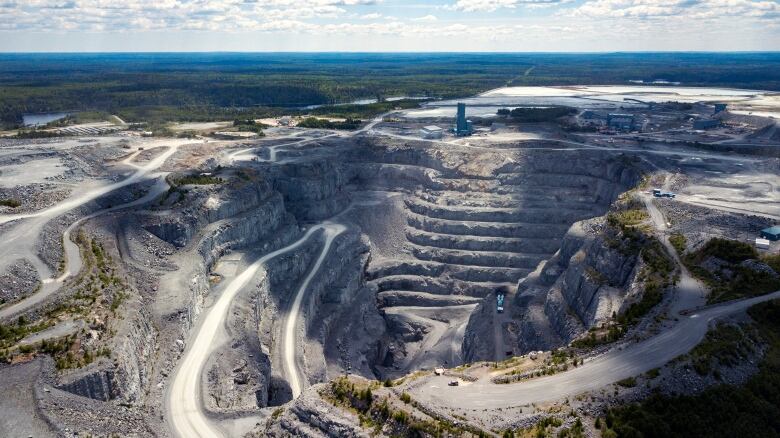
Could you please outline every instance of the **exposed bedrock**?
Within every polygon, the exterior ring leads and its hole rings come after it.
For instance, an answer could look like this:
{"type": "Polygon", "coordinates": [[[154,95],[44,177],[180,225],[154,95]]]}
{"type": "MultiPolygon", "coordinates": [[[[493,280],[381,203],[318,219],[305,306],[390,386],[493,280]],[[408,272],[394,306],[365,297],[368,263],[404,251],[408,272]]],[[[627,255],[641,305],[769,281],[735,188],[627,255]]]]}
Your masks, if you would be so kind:
{"type": "Polygon", "coordinates": [[[281,416],[270,422],[265,429],[259,429],[247,436],[252,437],[288,437],[292,436],[301,437],[364,438],[371,436],[360,423],[356,415],[344,415],[344,410],[325,400],[317,392],[325,388],[323,384],[317,387],[306,391],[282,412],[281,416]]]}
{"type": "MultiPolygon", "coordinates": [[[[302,351],[299,370],[306,382],[313,383],[326,380],[351,367],[356,372],[373,377],[369,362],[376,355],[375,346],[384,329],[383,322],[376,308],[374,295],[366,292],[363,268],[368,258],[368,245],[357,229],[350,229],[335,239],[322,266],[318,269],[305,291],[296,338],[297,350],[302,351]]],[[[271,357],[271,366],[263,378],[265,386],[257,394],[257,402],[277,405],[289,400],[291,395],[281,361],[284,347],[281,343],[284,319],[303,279],[310,271],[322,248],[322,237],[315,237],[295,250],[271,260],[266,267],[266,275],[257,285],[254,318],[259,338],[261,357],[271,357]]]]}
{"type": "Polygon", "coordinates": [[[258,331],[259,319],[262,303],[260,296],[262,289],[256,288],[251,291],[237,296],[231,306],[226,325],[227,339],[211,355],[204,369],[205,373],[202,377],[207,385],[208,391],[203,403],[209,411],[219,413],[238,413],[249,412],[268,405],[268,393],[270,384],[271,366],[270,352],[267,346],[261,343],[258,331]]]}
{"type": "Polygon", "coordinates": [[[101,360],[85,368],[62,375],[57,385],[62,389],[81,396],[103,401],[118,400],[124,403],[135,404],[143,402],[146,395],[145,390],[150,381],[151,358],[156,348],[156,331],[149,321],[148,315],[141,314],[137,310],[131,312],[132,318],[121,324],[112,344],[112,356],[117,359],[113,362],[101,360]]]}
{"type": "Polygon", "coordinates": [[[330,256],[311,285],[303,308],[305,351],[305,373],[310,383],[322,381],[333,378],[348,370],[355,374],[373,377],[374,373],[371,367],[377,353],[376,346],[385,329],[383,320],[376,306],[375,295],[366,285],[364,274],[369,255],[367,241],[358,230],[352,229],[338,237],[331,249],[330,256]]]}
{"type": "MultiPolygon", "coordinates": [[[[568,343],[591,328],[599,325],[620,312],[636,298],[639,292],[636,287],[638,272],[642,269],[638,255],[623,251],[616,243],[615,230],[605,226],[603,217],[575,223],[564,238],[560,250],[551,258],[539,266],[537,270],[521,281],[510,307],[513,321],[501,328],[505,349],[520,352],[551,349],[568,343]]],[[[481,307],[476,314],[482,314],[481,318],[473,317],[470,324],[465,349],[476,356],[491,356],[495,347],[493,339],[477,336],[491,328],[494,321],[489,316],[488,306],[481,307]]]]}
{"type": "Polygon", "coordinates": [[[286,209],[281,195],[272,189],[266,180],[256,177],[249,181],[232,182],[216,187],[200,187],[189,189],[187,203],[182,207],[164,211],[156,211],[143,215],[141,220],[145,229],[165,241],[184,248],[173,260],[178,266],[178,271],[164,277],[161,281],[164,290],[184,289],[190,292],[184,296],[178,295],[173,303],[167,304],[169,311],[178,313],[183,307],[187,314],[188,325],[200,311],[204,299],[211,287],[208,276],[217,259],[229,251],[235,249],[250,248],[258,252],[267,252],[280,247],[296,238],[299,232],[294,218],[286,209]]]}
{"type": "MultiPolygon", "coordinates": [[[[134,315],[125,326],[128,333],[118,330],[113,348],[121,358],[110,371],[110,391],[102,391],[110,396],[132,403],[142,401],[141,394],[151,394],[155,400],[162,400],[164,389],[163,383],[171,373],[184,347],[188,332],[212,290],[210,275],[217,259],[232,249],[252,248],[259,252],[269,252],[290,243],[300,232],[293,216],[285,210],[282,196],[263,179],[253,178],[248,181],[234,181],[212,186],[191,186],[183,200],[168,207],[155,204],[147,211],[141,211],[118,222],[121,257],[125,262],[159,277],[159,282],[145,280],[137,323],[134,315]]],[[[231,362],[231,385],[246,391],[237,391],[234,398],[206,398],[207,407],[219,412],[246,411],[266,404],[268,366],[263,366],[263,347],[259,341],[257,330],[245,325],[257,320],[251,317],[246,320],[228,321],[237,339],[215,354],[216,358],[231,362]],[[240,358],[255,357],[244,367],[238,366],[240,358]],[[219,399],[220,403],[207,404],[219,399]]],[[[79,390],[78,376],[73,376],[71,388],[87,396],[102,397],[97,390],[79,390]]],[[[235,302],[238,309],[253,309],[253,303],[244,295],[235,302]]],[[[108,389],[109,385],[93,382],[89,386],[108,389]]]]}
{"type": "Polygon", "coordinates": [[[604,235],[589,235],[581,229],[584,224],[575,224],[571,233],[567,236],[566,243],[558,257],[549,261],[542,270],[547,283],[554,278],[557,272],[561,272],[550,287],[545,306],[545,312],[553,323],[556,332],[564,342],[568,342],[586,330],[601,323],[620,311],[629,285],[634,277],[637,264],[637,256],[623,253],[618,249],[609,246],[604,235]],[[576,252],[571,253],[576,247],[576,252]]]}
{"type": "Polygon", "coordinates": [[[349,202],[348,192],[344,191],[345,179],[342,167],[329,160],[280,165],[272,167],[272,178],[274,188],[284,195],[285,205],[300,221],[313,221],[326,219],[345,209],[349,202]]]}
{"type": "MultiPolygon", "coordinates": [[[[560,279],[561,300],[573,308],[579,325],[567,328],[572,323],[563,312],[556,312],[554,295],[529,294],[521,288],[515,299],[518,307],[531,310],[517,320],[496,318],[494,290],[501,285],[513,286],[554,256],[562,246],[580,249],[585,243],[566,242],[568,230],[576,222],[603,215],[619,194],[638,183],[640,172],[633,160],[600,153],[568,151],[509,151],[495,152],[399,147],[363,150],[353,158],[351,183],[366,189],[402,191],[405,201],[397,205],[406,218],[404,254],[376,257],[368,267],[369,282],[377,290],[377,301],[389,328],[378,350],[385,352],[376,364],[380,375],[402,374],[425,364],[493,359],[498,349],[528,349],[531,343],[522,340],[529,337],[550,345],[560,344],[621,305],[615,297],[631,270],[629,266],[616,273],[604,272],[612,286],[590,284],[587,276],[580,278],[591,264],[595,270],[615,261],[608,254],[585,248],[592,259],[560,279]],[[494,318],[501,327],[493,329],[494,318]]],[[[567,254],[563,273],[573,254],[567,254]]],[[[559,279],[556,275],[548,288],[559,279]]]]}
{"type": "Polygon", "coordinates": [[[187,186],[187,199],[182,207],[166,211],[157,212],[147,218],[144,228],[163,240],[182,248],[191,242],[198,234],[207,235],[204,229],[211,224],[221,224],[223,220],[234,219],[246,215],[251,216],[261,214],[267,217],[285,215],[285,210],[279,195],[265,179],[255,178],[251,182],[235,181],[213,187],[209,186],[187,186]]]}

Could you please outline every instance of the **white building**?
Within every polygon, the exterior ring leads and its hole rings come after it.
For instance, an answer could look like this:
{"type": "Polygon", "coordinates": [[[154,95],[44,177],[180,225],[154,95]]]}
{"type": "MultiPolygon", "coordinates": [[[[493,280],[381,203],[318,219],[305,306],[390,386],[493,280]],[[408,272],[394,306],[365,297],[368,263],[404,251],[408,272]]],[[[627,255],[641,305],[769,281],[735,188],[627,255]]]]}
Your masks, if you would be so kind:
{"type": "Polygon", "coordinates": [[[755,244],[756,248],[760,249],[769,250],[770,248],[770,241],[766,239],[760,238],[756,238],[755,240],[755,244]]]}
{"type": "Polygon", "coordinates": [[[421,136],[426,139],[439,139],[443,138],[443,129],[437,126],[433,125],[429,125],[422,128],[420,131],[421,136]]]}

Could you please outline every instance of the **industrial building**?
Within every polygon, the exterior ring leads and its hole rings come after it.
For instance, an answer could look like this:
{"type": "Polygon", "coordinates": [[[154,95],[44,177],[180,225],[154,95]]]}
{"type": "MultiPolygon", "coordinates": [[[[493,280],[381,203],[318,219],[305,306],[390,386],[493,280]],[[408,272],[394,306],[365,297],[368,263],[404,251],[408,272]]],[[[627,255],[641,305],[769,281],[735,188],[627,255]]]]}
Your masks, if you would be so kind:
{"type": "Polygon", "coordinates": [[[760,234],[762,238],[772,241],[780,241],[780,226],[777,225],[772,227],[761,230],[760,234]]]}
{"type": "Polygon", "coordinates": [[[585,110],[581,115],[582,119],[593,120],[604,120],[605,116],[601,113],[596,112],[591,110],[585,110]]]}
{"type": "Polygon", "coordinates": [[[465,103],[457,103],[457,115],[455,131],[456,135],[461,136],[467,136],[473,134],[473,129],[472,122],[466,119],[466,107],[465,103]]]}
{"type": "Polygon", "coordinates": [[[704,130],[708,129],[717,128],[720,124],[720,120],[714,119],[700,119],[698,120],[694,120],[693,125],[693,129],[700,130],[704,130]]]}
{"type": "Polygon", "coordinates": [[[430,125],[424,127],[420,129],[421,136],[425,139],[439,139],[443,138],[443,129],[435,125],[430,125]]]}
{"type": "Polygon", "coordinates": [[[607,126],[612,129],[616,130],[625,131],[630,131],[634,129],[634,124],[635,120],[634,115],[630,114],[624,114],[615,113],[607,115],[607,126]]]}

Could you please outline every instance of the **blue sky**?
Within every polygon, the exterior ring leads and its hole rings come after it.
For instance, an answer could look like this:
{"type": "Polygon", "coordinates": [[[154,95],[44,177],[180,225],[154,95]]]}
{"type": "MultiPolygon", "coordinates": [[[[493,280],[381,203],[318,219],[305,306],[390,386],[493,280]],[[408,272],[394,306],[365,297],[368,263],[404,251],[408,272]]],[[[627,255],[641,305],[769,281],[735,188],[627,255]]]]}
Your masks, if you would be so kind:
{"type": "Polygon", "coordinates": [[[780,50],[780,0],[361,0],[77,0],[0,0],[0,51],[423,51],[723,51],[780,50]]]}

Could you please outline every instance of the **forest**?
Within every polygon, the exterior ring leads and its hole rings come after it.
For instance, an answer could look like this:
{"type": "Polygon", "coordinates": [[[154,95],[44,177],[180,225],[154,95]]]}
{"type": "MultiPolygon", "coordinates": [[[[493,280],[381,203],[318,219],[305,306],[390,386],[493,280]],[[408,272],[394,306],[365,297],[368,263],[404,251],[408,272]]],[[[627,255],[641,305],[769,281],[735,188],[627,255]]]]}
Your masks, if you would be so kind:
{"type": "Polygon", "coordinates": [[[403,53],[222,53],[35,54],[0,54],[0,122],[5,128],[21,124],[23,114],[59,111],[86,111],[116,114],[128,121],[155,121],[253,118],[299,110],[306,106],[348,103],[358,99],[379,99],[405,96],[437,99],[467,96],[501,86],[518,85],[626,84],[633,80],[666,80],[692,86],[723,86],[780,91],[780,53],[613,53],[609,54],[403,53]]]}

